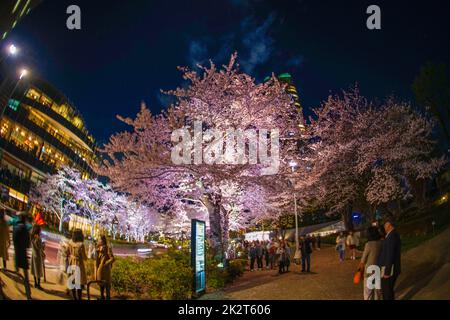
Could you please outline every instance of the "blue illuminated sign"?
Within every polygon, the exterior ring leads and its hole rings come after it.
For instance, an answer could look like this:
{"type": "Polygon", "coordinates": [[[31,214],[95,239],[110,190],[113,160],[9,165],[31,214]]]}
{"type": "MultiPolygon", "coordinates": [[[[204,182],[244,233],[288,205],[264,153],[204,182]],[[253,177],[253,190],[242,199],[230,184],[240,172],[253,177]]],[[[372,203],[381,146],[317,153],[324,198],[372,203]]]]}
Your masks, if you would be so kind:
{"type": "Polygon", "coordinates": [[[205,291],[206,287],[206,250],[205,246],[206,230],[206,226],[204,221],[197,220],[193,219],[191,225],[191,261],[194,272],[194,277],[195,285],[194,289],[197,294],[205,291]]]}
{"type": "Polygon", "coordinates": [[[19,101],[14,99],[10,99],[8,102],[8,104],[9,108],[10,108],[15,111],[17,111],[19,107],[20,103],[19,101]]]}

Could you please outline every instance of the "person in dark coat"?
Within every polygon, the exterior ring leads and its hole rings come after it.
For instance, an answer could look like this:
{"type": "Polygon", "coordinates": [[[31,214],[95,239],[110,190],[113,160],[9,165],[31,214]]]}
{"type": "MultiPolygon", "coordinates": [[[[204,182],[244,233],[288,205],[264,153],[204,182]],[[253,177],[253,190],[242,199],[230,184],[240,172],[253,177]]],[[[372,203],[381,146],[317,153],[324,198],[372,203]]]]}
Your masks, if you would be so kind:
{"type": "Polygon", "coordinates": [[[312,250],[312,246],[311,241],[309,237],[305,238],[306,237],[301,237],[300,242],[300,247],[302,264],[302,268],[301,272],[310,272],[310,262],[312,250]]]}
{"type": "Polygon", "coordinates": [[[250,271],[254,271],[254,266],[257,255],[257,252],[255,243],[252,243],[249,250],[250,266],[250,271]]]}
{"type": "Polygon", "coordinates": [[[394,290],[396,281],[401,272],[401,241],[399,233],[396,231],[395,226],[392,220],[387,220],[384,224],[384,228],[386,235],[381,250],[378,263],[381,269],[381,287],[383,300],[395,300],[395,294],[394,290]]]}
{"type": "Polygon", "coordinates": [[[256,259],[257,263],[258,271],[261,271],[263,267],[263,248],[261,243],[257,239],[256,246],[256,259]]]}
{"type": "Polygon", "coordinates": [[[18,215],[19,220],[17,222],[13,227],[13,241],[15,253],[15,264],[16,270],[22,269],[24,274],[24,283],[26,291],[27,297],[31,299],[31,292],[29,286],[29,276],[28,274],[29,264],[27,256],[27,250],[30,246],[30,238],[29,229],[26,223],[27,221],[27,212],[20,212],[18,215]]]}

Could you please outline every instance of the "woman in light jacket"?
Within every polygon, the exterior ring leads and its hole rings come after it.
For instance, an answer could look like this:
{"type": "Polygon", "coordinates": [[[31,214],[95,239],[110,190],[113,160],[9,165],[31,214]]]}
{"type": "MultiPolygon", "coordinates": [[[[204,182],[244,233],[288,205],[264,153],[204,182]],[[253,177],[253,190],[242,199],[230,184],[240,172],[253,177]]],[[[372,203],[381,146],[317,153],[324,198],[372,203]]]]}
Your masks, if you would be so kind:
{"type": "Polygon", "coordinates": [[[378,259],[381,249],[382,245],[381,236],[378,231],[379,230],[375,227],[372,226],[367,229],[367,233],[368,241],[365,245],[364,251],[360,263],[360,269],[364,271],[364,300],[381,300],[381,289],[369,289],[367,286],[367,281],[368,277],[373,273],[367,273],[367,268],[370,266],[377,266],[378,259]]]}
{"type": "Polygon", "coordinates": [[[32,249],[31,266],[31,272],[34,278],[35,288],[42,290],[40,283],[42,277],[44,272],[43,268],[43,264],[45,259],[44,246],[41,236],[41,230],[40,225],[34,224],[32,228],[31,235],[31,245],[32,249]]]}
{"type": "Polygon", "coordinates": [[[106,299],[110,301],[110,292],[112,279],[111,274],[112,265],[115,260],[114,256],[109,245],[108,247],[106,236],[102,235],[97,247],[95,267],[95,279],[98,281],[102,281],[102,284],[100,284],[101,294],[101,299],[105,301],[105,289],[106,291],[106,299]]]}
{"type": "Polygon", "coordinates": [[[71,290],[74,300],[82,300],[82,291],[84,287],[87,283],[87,278],[86,273],[85,262],[87,258],[86,252],[84,244],[84,237],[82,232],[79,228],[73,232],[72,239],[69,243],[68,247],[69,259],[69,268],[71,268],[73,272],[79,272],[79,279],[76,275],[75,280],[79,280],[79,283],[75,283],[75,288],[71,290]]]}

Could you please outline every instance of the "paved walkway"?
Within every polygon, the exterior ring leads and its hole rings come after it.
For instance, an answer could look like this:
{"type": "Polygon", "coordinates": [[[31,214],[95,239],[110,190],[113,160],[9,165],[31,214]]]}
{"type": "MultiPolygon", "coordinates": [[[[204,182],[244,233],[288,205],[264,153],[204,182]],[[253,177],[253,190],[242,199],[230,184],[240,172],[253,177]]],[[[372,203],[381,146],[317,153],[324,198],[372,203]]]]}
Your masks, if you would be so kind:
{"type": "MultiPolygon", "coordinates": [[[[29,275],[31,294],[33,300],[66,300],[71,299],[71,296],[66,293],[66,286],[59,284],[57,280],[58,275],[58,271],[56,267],[51,265],[46,265],[46,283],[41,278],[41,285],[44,290],[41,290],[34,288],[34,281],[30,271],[29,270],[29,275]]],[[[8,262],[7,267],[9,271],[0,271],[0,279],[3,284],[2,290],[7,299],[14,300],[26,300],[25,288],[23,282],[23,278],[19,277],[15,273],[10,271],[14,270],[13,256],[10,256],[10,260],[8,262]]],[[[91,298],[96,300],[99,296],[99,291],[96,286],[92,286],[91,291],[91,298]]],[[[86,300],[86,289],[82,292],[86,300]]],[[[22,274],[22,270],[19,272],[22,274]]]]}
{"type": "Polygon", "coordinates": [[[340,263],[336,253],[333,247],[327,247],[319,251],[314,251],[312,255],[311,273],[301,273],[301,267],[291,263],[290,273],[279,275],[275,270],[270,270],[247,272],[230,286],[221,291],[210,293],[203,296],[202,299],[208,299],[259,300],[352,300],[363,300],[363,294],[362,284],[356,285],[353,284],[353,275],[357,268],[358,261],[348,260],[340,263]]]}

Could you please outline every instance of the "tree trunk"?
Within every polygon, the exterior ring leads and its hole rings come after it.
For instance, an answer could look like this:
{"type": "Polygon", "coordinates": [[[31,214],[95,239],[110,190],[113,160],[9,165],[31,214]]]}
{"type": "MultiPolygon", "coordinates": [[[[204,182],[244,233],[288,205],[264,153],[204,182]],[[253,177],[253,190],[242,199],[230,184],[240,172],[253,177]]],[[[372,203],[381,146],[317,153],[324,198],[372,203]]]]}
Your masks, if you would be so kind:
{"type": "Polygon", "coordinates": [[[342,217],[346,230],[352,230],[354,229],[352,221],[352,208],[353,208],[351,204],[349,204],[342,214],[342,217]]]}
{"type": "Polygon", "coordinates": [[[220,195],[214,194],[205,194],[203,198],[203,202],[208,211],[209,216],[210,232],[210,241],[211,249],[214,259],[219,262],[223,262],[224,255],[223,236],[222,220],[221,209],[221,200],[220,195]]]}
{"type": "MultiPolygon", "coordinates": [[[[222,211],[224,214],[222,224],[222,243],[223,251],[224,253],[228,253],[229,237],[229,218],[230,212],[225,211],[223,207],[221,206],[222,207],[222,211]]],[[[229,255],[227,254],[225,257],[226,257],[229,255]]]]}

